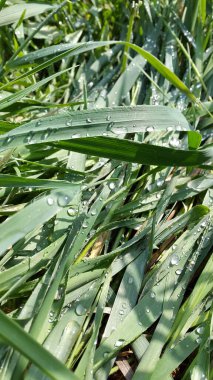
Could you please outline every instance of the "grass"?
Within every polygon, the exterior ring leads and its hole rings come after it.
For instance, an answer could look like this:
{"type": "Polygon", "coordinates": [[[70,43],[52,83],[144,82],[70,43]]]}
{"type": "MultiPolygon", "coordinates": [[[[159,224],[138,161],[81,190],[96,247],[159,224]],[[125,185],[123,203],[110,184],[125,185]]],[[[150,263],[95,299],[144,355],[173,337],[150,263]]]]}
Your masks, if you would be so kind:
{"type": "Polygon", "coordinates": [[[212,310],[213,270],[212,247],[213,236],[212,117],[212,25],[210,0],[163,1],[147,0],[143,2],[115,1],[77,1],[16,2],[0,0],[0,198],[0,380],[64,379],[99,380],[109,379],[158,380],[212,380],[212,310]]]}

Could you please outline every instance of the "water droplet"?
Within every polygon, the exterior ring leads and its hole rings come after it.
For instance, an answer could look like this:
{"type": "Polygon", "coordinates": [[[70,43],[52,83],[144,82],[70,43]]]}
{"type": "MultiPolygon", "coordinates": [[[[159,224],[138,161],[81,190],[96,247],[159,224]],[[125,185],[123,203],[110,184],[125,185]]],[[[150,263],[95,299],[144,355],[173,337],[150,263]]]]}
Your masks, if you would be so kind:
{"type": "Polygon", "coordinates": [[[112,191],[115,187],[115,183],[114,182],[110,182],[109,185],[109,187],[112,191]]]}
{"type": "Polygon", "coordinates": [[[78,304],[75,309],[76,314],[79,316],[85,315],[87,310],[80,304],[78,304]]]}
{"type": "Polygon", "coordinates": [[[54,201],[52,197],[48,197],[47,200],[47,204],[50,206],[54,204],[54,201]]]}
{"type": "Polygon", "coordinates": [[[158,178],[160,179],[157,179],[156,183],[158,187],[161,187],[163,185],[164,181],[165,180],[158,178]]]}
{"type": "Polygon", "coordinates": [[[89,118],[87,118],[86,121],[88,123],[92,123],[92,120],[89,118]]]}
{"type": "Polygon", "coordinates": [[[175,250],[177,247],[175,244],[172,246],[172,250],[175,250]]]}
{"type": "Polygon", "coordinates": [[[66,206],[69,202],[70,201],[70,197],[66,195],[62,194],[58,196],[58,200],[56,201],[58,201],[58,205],[62,207],[66,206]]]}
{"type": "Polygon", "coordinates": [[[179,257],[177,255],[173,255],[171,258],[170,264],[173,266],[174,265],[178,265],[179,261],[179,257]]]}
{"type": "Polygon", "coordinates": [[[182,272],[182,270],[180,269],[178,269],[174,272],[178,275],[180,275],[182,272]]]}
{"type": "Polygon", "coordinates": [[[153,132],[155,130],[154,126],[150,126],[145,129],[147,133],[148,132],[153,132]]]}
{"type": "Polygon", "coordinates": [[[197,343],[200,344],[202,340],[199,336],[196,340],[197,343]]]}
{"type": "Polygon", "coordinates": [[[150,309],[148,308],[146,308],[146,312],[149,313],[150,311],[150,309]]]}
{"type": "Polygon", "coordinates": [[[89,226],[88,225],[87,223],[83,223],[82,227],[85,229],[89,226]]]}
{"type": "Polygon", "coordinates": [[[66,121],[66,125],[69,127],[73,126],[72,125],[72,120],[71,120],[67,122],[66,121]]]}
{"type": "Polygon", "coordinates": [[[108,121],[112,118],[110,117],[112,116],[108,115],[107,114],[106,121],[108,121]]]}
{"type": "Polygon", "coordinates": [[[167,130],[169,132],[173,131],[173,127],[167,127],[166,131],[167,130]]]}
{"type": "Polygon", "coordinates": [[[67,211],[67,214],[70,216],[75,216],[77,214],[78,210],[74,208],[70,207],[67,211]]]}
{"type": "Polygon", "coordinates": [[[12,141],[12,137],[7,137],[5,141],[6,144],[8,144],[12,141]]]}
{"type": "Polygon", "coordinates": [[[80,138],[82,136],[78,133],[76,133],[71,136],[73,139],[78,138],[80,138]]]}
{"type": "Polygon", "coordinates": [[[96,215],[96,210],[95,209],[91,211],[91,215],[94,216],[96,215]]]}
{"type": "Polygon", "coordinates": [[[124,339],[120,339],[116,341],[114,345],[115,347],[119,347],[123,345],[125,341],[124,339]]]}
{"type": "Polygon", "coordinates": [[[197,334],[202,335],[204,332],[204,326],[199,326],[198,328],[197,326],[196,332],[197,334]]]}
{"type": "Polygon", "coordinates": [[[150,294],[151,299],[152,298],[155,298],[156,295],[155,292],[152,291],[150,294]]]}
{"type": "Polygon", "coordinates": [[[110,352],[105,352],[103,355],[104,358],[108,357],[109,353],[110,352]]]}
{"type": "Polygon", "coordinates": [[[121,309],[119,312],[120,315],[124,315],[124,310],[121,309]]]}
{"type": "Polygon", "coordinates": [[[129,277],[128,282],[130,284],[134,283],[133,282],[133,278],[131,277],[129,277]]]}
{"type": "Polygon", "coordinates": [[[171,138],[169,142],[170,146],[175,147],[179,147],[180,143],[180,142],[177,138],[173,137],[172,140],[171,138]]]}

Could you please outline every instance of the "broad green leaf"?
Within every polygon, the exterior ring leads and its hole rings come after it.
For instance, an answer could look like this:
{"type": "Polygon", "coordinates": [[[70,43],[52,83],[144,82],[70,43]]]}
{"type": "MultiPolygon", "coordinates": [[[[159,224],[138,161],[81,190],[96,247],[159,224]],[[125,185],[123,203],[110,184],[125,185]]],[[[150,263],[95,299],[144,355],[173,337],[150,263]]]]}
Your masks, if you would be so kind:
{"type": "Polygon", "coordinates": [[[147,165],[176,166],[199,166],[213,159],[213,147],[210,147],[194,151],[178,150],[158,146],[139,143],[127,140],[120,140],[112,138],[104,138],[100,137],[98,138],[94,138],[76,139],[76,141],[63,142],[55,143],[54,146],[60,147],[66,149],[97,156],[111,158],[123,161],[131,162],[135,162],[147,165]]]}

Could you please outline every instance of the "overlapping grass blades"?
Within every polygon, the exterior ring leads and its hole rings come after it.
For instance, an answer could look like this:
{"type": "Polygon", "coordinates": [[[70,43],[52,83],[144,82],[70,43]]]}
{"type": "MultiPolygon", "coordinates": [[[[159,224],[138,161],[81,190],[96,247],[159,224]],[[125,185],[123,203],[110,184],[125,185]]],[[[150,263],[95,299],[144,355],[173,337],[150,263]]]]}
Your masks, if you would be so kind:
{"type": "Polygon", "coordinates": [[[212,185],[212,65],[210,1],[196,1],[193,7],[190,1],[157,2],[152,0],[139,3],[124,1],[74,2],[64,1],[57,4],[51,0],[38,4],[27,2],[14,5],[3,0],[0,4],[0,83],[0,304],[0,380],[61,379],[114,380],[123,376],[134,380],[145,379],[211,379],[210,358],[212,351],[210,327],[212,323],[212,213],[213,198],[212,185]]]}

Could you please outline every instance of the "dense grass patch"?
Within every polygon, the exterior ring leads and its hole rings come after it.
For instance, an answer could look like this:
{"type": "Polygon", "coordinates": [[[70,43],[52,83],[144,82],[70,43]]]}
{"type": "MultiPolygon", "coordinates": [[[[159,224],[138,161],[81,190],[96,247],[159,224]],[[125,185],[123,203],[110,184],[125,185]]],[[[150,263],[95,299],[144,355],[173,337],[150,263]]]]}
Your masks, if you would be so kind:
{"type": "Polygon", "coordinates": [[[53,1],[37,2],[0,0],[0,270],[0,380],[66,379],[87,380],[123,379],[144,380],[212,380],[211,358],[212,346],[213,234],[212,117],[212,85],[213,81],[211,0],[138,1],[53,1]]]}

